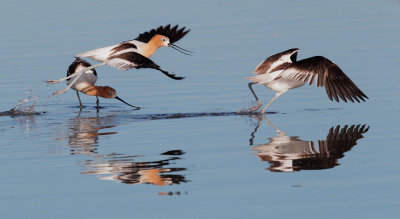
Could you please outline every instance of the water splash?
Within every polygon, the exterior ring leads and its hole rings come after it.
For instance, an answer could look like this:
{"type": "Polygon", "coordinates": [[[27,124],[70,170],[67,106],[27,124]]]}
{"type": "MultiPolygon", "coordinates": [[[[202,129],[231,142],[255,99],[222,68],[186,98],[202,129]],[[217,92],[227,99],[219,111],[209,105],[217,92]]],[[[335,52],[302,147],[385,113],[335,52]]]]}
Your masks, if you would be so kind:
{"type": "Polygon", "coordinates": [[[43,113],[39,112],[35,112],[35,107],[38,102],[39,98],[40,97],[36,94],[32,94],[32,89],[28,89],[25,93],[28,97],[18,101],[16,106],[8,111],[0,112],[0,116],[8,116],[35,115],[40,115],[43,113]]]}

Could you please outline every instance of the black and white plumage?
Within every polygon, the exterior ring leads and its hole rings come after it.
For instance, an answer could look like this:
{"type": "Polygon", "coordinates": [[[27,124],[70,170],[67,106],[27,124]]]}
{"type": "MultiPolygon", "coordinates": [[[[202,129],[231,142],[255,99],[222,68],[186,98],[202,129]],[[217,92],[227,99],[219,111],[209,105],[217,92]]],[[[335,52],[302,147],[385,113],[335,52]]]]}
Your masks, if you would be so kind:
{"type": "MultiPolygon", "coordinates": [[[[185,30],[185,27],[178,29],[178,24],[172,28],[168,25],[164,27],[160,25],[160,27],[141,34],[135,40],[125,41],[119,44],[88,51],[77,55],[79,57],[86,57],[104,63],[109,66],[114,67],[120,70],[128,70],[134,68],[138,69],[143,68],[152,68],[160,71],[170,78],[177,80],[183,79],[183,77],[178,77],[163,70],[159,66],[149,59],[159,47],[171,47],[176,49],[177,45],[172,44],[179,40],[187,34],[191,30],[185,30]]],[[[180,51],[185,53],[186,52],[178,49],[180,51]]]]}
{"type": "MultiPolygon", "coordinates": [[[[86,57],[102,63],[85,68],[85,71],[104,65],[107,65],[122,70],[128,70],[134,68],[138,69],[143,68],[150,68],[158,70],[170,78],[177,80],[183,79],[185,77],[180,77],[161,69],[160,66],[153,62],[150,58],[156,51],[159,47],[170,47],[190,56],[192,52],[177,46],[173,43],[184,37],[190,30],[185,27],[179,28],[178,25],[171,28],[171,24],[170,25],[162,26],[143,33],[133,40],[121,42],[121,43],[114,45],[96,49],[81,53],[75,56],[82,58],[86,57]]],[[[60,82],[69,78],[69,77],[56,80],[50,80],[46,82],[51,84],[60,82]]],[[[63,93],[71,87],[67,87],[67,88],[56,92],[53,94],[58,94],[63,93]]],[[[79,78],[84,71],[77,72],[79,78]]],[[[71,84],[76,83],[73,80],[71,84]]]]}
{"type": "Polygon", "coordinates": [[[74,91],[75,90],[78,98],[81,111],[83,107],[79,94],[79,92],[92,96],[96,96],[96,106],[98,112],[99,110],[99,101],[98,97],[109,98],[113,98],[118,100],[128,105],[137,109],[141,109],[126,102],[117,96],[116,91],[112,87],[106,86],[96,86],[95,84],[98,78],[97,73],[95,69],[91,69],[87,70],[79,78],[76,72],[79,72],[86,69],[92,65],[90,63],[77,57],[75,59],[68,68],[67,73],[67,77],[72,77],[66,80],[67,85],[71,87],[74,91]],[[75,81],[75,83],[71,82],[75,81]]]}
{"type": "MultiPolygon", "coordinates": [[[[71,89],[75,90],[79,101],[80,107],[81,110],[83,107],[78,91],[81,91],[89,87],[94,85],[98,79],[96,70],[94,69],[90,69],[85,72],[75,83],[71,85],[71,89]]],[[[92,65],[86,61],[79,58],[76,58],[72,64],[68,67],[67,73],[67,77],[72,75],[72,77],[66,80],[67,85],[70,85],[71,83],[75,78],[76,77],[75,72],[78,72],[82,70],[87,67],[89,67],[92,65]]],[[[98,102],[98,99],[96,95],[97,100],[98,102]]]]}
{"type": "Polygon", "coordinates": [[[275,91],[276,92],[275,96],[263,109],[260,113],[265,113],[270,104],[280,96],[285,93],[290,89],[296,88],[302,86],[307,83],[311,86],[315,80],[317,87],[324,86],[330,100],[334,99],[339,103],[339,98],[346,102],[347,100],[360,102],[360,100],[364,101],[368,98],[352,81],[335,63],[324,57],[320,56],[316,56],[297,61],[297,54],[299,49],[295,48],[273,55],[258,65],[254,71],[258,75],[246,78],[251,81],[248,86],[259,104],[251,109],[252,112],[257,110],[262,105],[252,88],[252,84],[261,84],[275,91]]]}

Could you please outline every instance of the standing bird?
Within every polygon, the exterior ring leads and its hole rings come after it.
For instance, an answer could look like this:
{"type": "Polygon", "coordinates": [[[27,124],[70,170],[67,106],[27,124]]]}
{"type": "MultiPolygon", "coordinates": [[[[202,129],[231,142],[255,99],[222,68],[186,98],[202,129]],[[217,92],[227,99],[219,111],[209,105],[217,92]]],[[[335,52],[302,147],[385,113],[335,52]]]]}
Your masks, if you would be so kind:
{"type": "Polygon", "coordinates": [[[82,77],[78,78],[73,85],[71,83],[77,76],[76,72],[83,70],[88,67],[92,65],[86,61],[81,59],[77,57],[73,63],[69,67],[67,72],[67,76],[73,76],[67,80],[67,85],[71,85],[71,88],[75,90],[80,104],[80,109],[84,108],[80,99],[79,92],[92,96],[96,96],[97,101],[96,102],[98,110],[99,108],[99,101],[98,97],[109,98],[114,98],[128,105],[137,109],[141,109],[140,108],[129,104],[123,100],[116,96],[116,92],[113,88],[106,86],[95,86],[97,79],[97,73],[95,69],[86,70],[82,77]]]}
{"type": "MultiPolygon", "coordinates": [[[[67,88],[58,91],[52,94],[54,95],[63,93],[67,91],[85,71],[104,65],[108,65],[116,68],[120,70],[128,70],[132,68],[140,69],[141,68],[152,68],[162,72],[162,73],[171,78],[177,80],[184,79],[161,69],[159,65],[155,64],[152,60],[149,59],[159,47],[170,47],[178,51],[187,55],[192,55],[191,51],[182,48],[174,44],[177,41],[184,37],[190,30],[190,29],[185,30],[186,26],[178,30],[178,25],[172,27],[169,25],[166,26],[161,26],[157,28],[141,34],[135,40],[125,41],[119,44],[91,50],[77,55],[77,57],[86,57],[101,62],[100,64],[91,66],[76,72],[77,76],[70,84],[67,88]]],[[[49,84],[57,83],[70,78],[71,76],[57,80],[51,80],[45,81],[49,84]]]]}
{"type": "Polygon", "coordinates": [[[271,56],[257,66],[254,71],[257,75],[245,79],[252,81],[247,85],[257,101],[257,105],[250,109],[250,113],[259,109],[262,105],[252,88],[252,84],[261,84],[275,91],[276,93],[274,97],[270,101],[260,112],[264,114],[273,101],[290,89],[301,87],[307,82],[310,86],[315,79],[317,87],[325,86],[328,97],[333,102],[333,98],[339,103],[338,95],[345,103],[347,100],[360,102],[360,99],[365,102],[364,98],[368,98],[337,65],[326,58],[321,56],[316,56],[297,61],[296,60],[299,49],[295,48],[271,56]]]}

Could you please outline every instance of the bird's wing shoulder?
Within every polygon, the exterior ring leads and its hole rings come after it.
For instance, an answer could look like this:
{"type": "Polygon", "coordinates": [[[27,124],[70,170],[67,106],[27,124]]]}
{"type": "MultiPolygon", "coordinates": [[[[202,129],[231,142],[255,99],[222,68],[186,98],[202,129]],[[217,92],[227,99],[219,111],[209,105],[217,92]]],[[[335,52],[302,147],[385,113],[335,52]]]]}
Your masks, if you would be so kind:
{"type": "MultiPolygon", "coordinates": [[[[72,62],[68,68],[67,72],[67,76],[69,76],[73,74],[78,71],[78,68],[83,68],[90,67],[91,65],[90,63],[84,60],[79,58],[80,57],[76,57],[76,58],[73,63],[72,62]]],[[[97,73],[95,69],[89,70],[92,71],[95,76],[97,76],[97,73]]],[[[71,79],[67,79],[67,81],[69,80],[71,79]]]]}
{"type": "Polygon", "coordinates": [[[257,66],[253,72],[259,75],[260,74],[264,74],[268,72],[272,67],[273,63],[274,63],[279,60],[279,56],[275,55],[273,55],[262,62],[257,66]]]}
{"type": "Polygon", "coordinates": [[[134,42],[130,41],[126,41],[117,45],[113,48],[112,48],[110,52],[110,56],[111,56],[127,52],[137,52],[138,47],[137,46],[134,42]]]}
{"type": "Polygon", "coordinates": [[[298,48],[293,48],[295,49],[290,49],[276,54],[269,57],[265,60],[262,62],[255,68],[254,73],[259,74],[271,73],[276,71],[285,68],[290,64],[296,61],[297,55],[297,54],[299,50],[298,48]]]}

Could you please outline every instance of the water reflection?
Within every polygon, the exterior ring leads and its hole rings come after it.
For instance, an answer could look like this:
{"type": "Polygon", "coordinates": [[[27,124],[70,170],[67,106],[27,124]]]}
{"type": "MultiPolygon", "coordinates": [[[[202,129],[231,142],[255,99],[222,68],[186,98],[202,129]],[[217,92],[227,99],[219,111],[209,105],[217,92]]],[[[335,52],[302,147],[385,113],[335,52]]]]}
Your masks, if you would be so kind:
{"type": "Polygon", "coordinates": [[[180,150],[172,150],[160,154],[161,159],[148,161],[137,161],[137,159],[143,160],[144,155],[129,155],[116,153],[108,154],[102,154],[98,152],[99,140],[99,136],[118,134],[114,131],[104,131],[107,129],[113,128],[121,124],[124,119],[114,115],[90,117],[83,117],[79,115],[69,120],[68,125],[68,134],[67,138],[70,149],[72,155],[84,154],[90,158],[85,160],[81,164],[86,166],[88,170],[81,173],[84,174],[95,174],[102,180],[113,180],[127,184],[141,184],[143,183],[157,185],[159,186],[177,184],[184,182],[189,182],[181,172],[187,168],[171,167],[175,165],[177,160],[181,159],[184,152],[180,150]]]}
{"type": "Polygon", "coordinates": [[[95,153],[98,145],[98,140],[99,136],[106,135],[112,135],[118,132],[99,132],[103,129],[106,129],[116,127],[117,121],[117,117],[114,115],[110,115],[103,117],[95,116],[97,117],[81,117],[79,113],[78,116],[71,119],[68,123],[68,143],[71,149],[71,154],[86,154],[95,153]]]}
{"type": "Polygon", "coordinates": [[[99,178],[103,180],[116,180],[128,184],[141,184],[145,183],[160,186],[175,184],[179,184],[183,182],[188,182],[183,175],[177,173],[186,170],[186,168],[178,168],[166,167],[176,163],[174,161],[181,159],[175,155],[170,156],[165,159],[155,161],[135,162],[133,158],[117,154],[116,154],[102,156],[106,159],[87,160],[85,163],[90,170],[82,173],[83,174],[95,174],[100,176],[99,178]]]}
{"type": "Polygon", "coordinates": [[[265,144],[254,146],[252,148],[260,159],[269,163],[270,165],[269,170],[276,172],[290,172],[304,170],[311,170],[332,168],[338,165],[338,159],[344,157],[344,153],[351,150],[357,143],[357,140],[363,138],[363,134],[367,132],[369,128],[364,125],[350,125],[331,127],[325,140],[318,140],[316,144],[312,141],[302,140],[297,136],[287,136],[286,132],[282,131],[265,118],[255,117],[258,119],[258,123],[254,130],[251,134],[251,138],[249,139],[250,145],[253,145],[254,138],[262,120],[265,120],[269,125],[275,129],[277,136],[269,138],[269,142],[265,144]]]}

